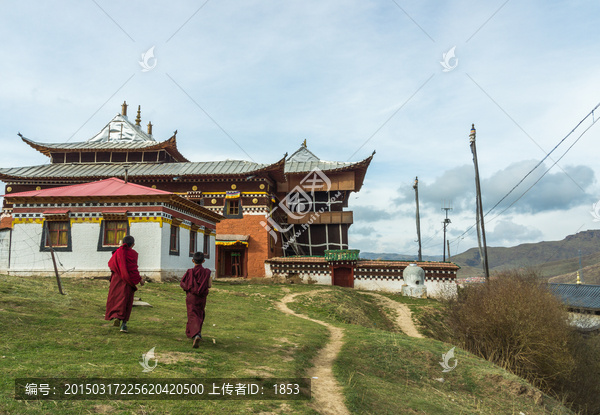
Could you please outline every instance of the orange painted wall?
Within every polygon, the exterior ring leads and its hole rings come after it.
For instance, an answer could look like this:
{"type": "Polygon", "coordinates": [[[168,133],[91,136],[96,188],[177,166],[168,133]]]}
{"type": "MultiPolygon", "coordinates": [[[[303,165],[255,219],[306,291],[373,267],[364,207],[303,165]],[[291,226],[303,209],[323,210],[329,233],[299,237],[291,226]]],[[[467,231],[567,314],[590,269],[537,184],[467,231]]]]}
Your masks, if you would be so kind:
{"type": "MultiPolygon", "coordinates": [[[[271,252],[269,246],[268,233],[259,222],[265,221],[264,215],[246,215],[240,219],[226,219],[217,224],[217,235],[226,234],[250,235],[248,247],[248,259],[247,261],[249,278],[258,277],[265,277],[265,272],[264,261],[272,256],[278,250],[275,247],[275,252],[271,252]]],[[[278,241],[280,246],[281,241],[278,241]]]]}

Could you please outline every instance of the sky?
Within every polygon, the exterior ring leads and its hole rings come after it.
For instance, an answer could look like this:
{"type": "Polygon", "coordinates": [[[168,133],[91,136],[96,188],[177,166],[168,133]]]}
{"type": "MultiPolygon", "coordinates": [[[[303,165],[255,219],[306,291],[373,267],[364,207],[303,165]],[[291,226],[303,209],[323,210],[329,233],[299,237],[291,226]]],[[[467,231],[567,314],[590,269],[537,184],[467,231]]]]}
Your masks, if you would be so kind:
{"type": "Polygon", "coordinates": [[[468,136],[475,123],[484,212],[493,207],[535,167],[539,166],[485,218],[488,246],[502,246],[561,239],[570,234],[599,227],[591,212],[600,198],[599,127],[593,124],[600,112],[585,118],[600,102],[599,3],[594,1],[554,2],[507,0],[492,1],[412,2],[398,0],[258,1],[209,0],[168,2],[60,1],[0,2],[0,168],[46,164],[50,160],[22,142],[17,133],[39,142],[79,142],[92,138],[128,101],[130,119],[141,104],[143,126],[152,121],[154,137],[162,142],[176,130],[180,152],[193,162],[233,159],[272,163],[295,151],[306,138],[309,149],[323,160],[360,161],[376,152],[360,192],[352,194],[349,209],[354,211],[354,223],[350,229],[350,247],[371,252],[417,254],[414,183],[418,175],[423,255],[442,255],[444,206],[451,206],[448,238],[452,255],[476,246],[474,166],[468,136]],[[539,163],[584,118],[583,123],[543,163],[539,163]],[[152,48],[153,55],[144,72],[140,60],[152,48]]]}

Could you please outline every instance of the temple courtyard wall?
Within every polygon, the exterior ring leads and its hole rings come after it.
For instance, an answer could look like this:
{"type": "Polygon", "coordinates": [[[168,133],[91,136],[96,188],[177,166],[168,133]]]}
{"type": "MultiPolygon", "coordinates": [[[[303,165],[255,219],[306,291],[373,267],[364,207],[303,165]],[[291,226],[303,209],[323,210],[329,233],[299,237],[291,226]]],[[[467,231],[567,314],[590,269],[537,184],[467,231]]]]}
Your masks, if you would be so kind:
{"type": "MultiPolygon", "coordinates": [[[[404,270],[410,263],[402,261],[375,261],[369,260],[347,261],[328,261],[323,257],[290,257],[286,258],[271,258],[265,262],[265,276],[277,280],[288,280],[310,284],[346,286],[362,290],[400,293],[405,283],[402,275],[404,270]],[[351,269],[350,275],[345,279],[336,279],[335,275],[338,268],[346,268],[351,269]]],[[[416,262],[425,272],[425,286],[427,290],[427,296],[433,298],[452,297],[457,294],[457,285],[456,278],[459,267],[451,262],[416,262]]]]}
{"type": "MultiPolygon", "coordinates": [[[[170,224],[166,221],[130,222],[130,233],[135,239],[134,250],[139,254],[138,263],[139,271],[142,276],[154,281],[162,281],[174,277],[181,278],[186,270],[193,267],[189,250],[190,231],[189,227],[180,226],[179,237],[179,255],[173,255],[170,251],[170,224]]],[[[23,276],[46,276],[55,274],[51,254],[47,249],[42,249],[43,223],[35,222],[14,224],[13,230],[7,229],[0,232],[0,272],[10,275],[23,276]],[[10,254],[8,248],[11,239],[10,254]]],[[[70,248],[55,248],[55,256],[59,273],[63,277],[103,277],[110,276],[108,262],[117,246],[104,250],[99,250],[100,223],[96,222],[75,223],[71,225],[70,240],[70,248]]],[[[209,247],[210,256],[203,265],[215,272],[215,255],[214,234],[211,234],[209,247]]],[[[203,233],[197,233],[197,251],[203,251],[203,233]]]]}

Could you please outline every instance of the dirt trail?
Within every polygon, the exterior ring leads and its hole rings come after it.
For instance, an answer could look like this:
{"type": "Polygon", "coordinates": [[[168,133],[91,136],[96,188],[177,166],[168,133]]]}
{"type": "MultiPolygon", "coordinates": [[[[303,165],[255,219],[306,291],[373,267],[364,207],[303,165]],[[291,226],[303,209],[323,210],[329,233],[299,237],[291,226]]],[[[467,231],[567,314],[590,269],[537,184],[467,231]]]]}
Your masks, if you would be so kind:
{"type": "Polygon", "coordinates": [[[322,415],[351,415],[344,403],[344,399],[341,386],[337,382],[332,371],[333,362],[341,350],[343,343],[343,329],[331,325],[322,321],[313,319],[301,314],[297,314],[287,307],[287,303],[292,302],[297,295],[307,295],[325,292],[325,290],[315,290],[311,292],[288,294],[279,302],[275,306],[284,313],[306,319],[325,326],[330,331],[330,341],[326,345],[318,354],[313,361],[314,368],[310,369],[308,374],[311,378],[311,392],[315,399],[314,404],[308,404],[322,415]]]}
{"type": "Polygon", "coordinates": [[[379,294],[373,293],[368,293],[364,292],[363,294],[371,295],[376,298],[381,303],[389,308],[393,309],[397,312],[396,323],[399,328],[406,334],[409,336],[419,338],[424,338],[417,330],[412,319],[410,309],[405,305],[394,301],[389,298],[379,294]]]}

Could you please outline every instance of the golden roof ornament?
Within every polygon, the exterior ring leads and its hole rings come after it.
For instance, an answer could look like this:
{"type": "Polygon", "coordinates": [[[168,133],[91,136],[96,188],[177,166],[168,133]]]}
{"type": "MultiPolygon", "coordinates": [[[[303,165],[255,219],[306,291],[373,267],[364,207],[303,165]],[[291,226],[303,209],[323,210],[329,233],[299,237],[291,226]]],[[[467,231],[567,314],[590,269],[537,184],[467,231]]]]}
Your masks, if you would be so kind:
{"type": "Polygon", "coordinates": [[[122,105],[122,114],[123,116],[127,116],[127,110],[128,104],[127,106],[126,101],[124,101],[124,103],[122,105]]]}
{"type": "Polygon", "coordinates": [[[150,121],[147,126],[147,131],[149,135],[152,135],[152,128],[153,126],[150,121]]]}
{"type": "Polygon", "coordinates": [[[307,148],[307,143],[305,138],[302,144],[303,147],[307,148]]]}
{"type": "Polygon", "coordinates": [[[581,279],[580,281],[579,271],[577,271],[577,279],[576,284],[580,285],[581,283],[582,285],[581,279]]]}
{"type": "Polygon", "coordinates": [[[141,126],[141,105],[138,106],[137,116],[135,120],[136,126],[141,126]]]}

